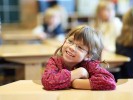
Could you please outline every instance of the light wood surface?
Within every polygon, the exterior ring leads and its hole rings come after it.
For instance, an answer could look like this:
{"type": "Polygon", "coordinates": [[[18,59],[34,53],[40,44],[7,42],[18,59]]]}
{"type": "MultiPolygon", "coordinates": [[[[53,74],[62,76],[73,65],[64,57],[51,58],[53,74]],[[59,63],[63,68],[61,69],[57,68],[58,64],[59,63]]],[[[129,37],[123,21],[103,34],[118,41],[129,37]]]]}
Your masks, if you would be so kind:
{"type": "Polygon", "coordinates": [[[112,91],[91,91],[83,90],[85,91],[81,90],[77,90],[72,92],[71,91],[65,92],[60,95],[58,100],[133,100],[133,90],[130,88],[133,88],[133,86],[131,86],[133,82],[133,80],[119,80],[119,84],[118,82],[119,85],[117,85],[117,89],[112,91]]]}
{"type": "Polygon", "coordinates": [[[103,50],[102,55],[102,61],[106,61],[109,65],[110,68],[114,68],[119,66],[126,62],[130,62],[131,59],[129,59],[131,58],[123,55],[121,55],[107,51],[103,50]]]}
{"type": "Polygon", "coordinates": [[[8,40],[11,41],[15,41],[28,40],[34,40],[39,39],[36,35],[29,33],[13,33],[11,34],[2,34],[2,36],[3,40],[8,41],[8,40]]]}
{"type": "Polygon", "coordinates": [[[121,79],[120,81],[119,79],[117,85],[116,90],[106,91],[102,91],[84,90],[78,90],[74,89],[62,90],[50,91],[46,91],[41,84],[40,80],[22,80],[11,83],[6,85],[0,86],[0,100],[133,100],[133,83],[133,79],[121,79]]]}
{"type": "Polygon", "coordinates": [[[58,48],[59,47],[63,45],[63,41],[60,41],[54,38],[50,38],[52,39],[47,39],[42,42],[45,44],[50,45],[58,48]]]}
{"type": "Polygon", "coordinates": [[[32,30],[13,30],[9,31],[6,31],[2,32],[1,36],[3,41],[3,44],[21,44],[19,43],[23,44],[21,43],[26,43],[30,41],[38,40],[39,42],[40,38],[38,36],[32,33],[32,30]]]}
{"type": "Polygon", "coordinates": [[[52,56],[56,49],[57,48],[46,45],[34,45],[22,44],[24,45],[20,44],[22,45],[2,45],[0,48],[0,57],[2,57],[8,61],[16,62],[21,63],[25,64],[24,65],[25,75],[25,79],[39,79],[41,78],[42,68],[42,64],[46,62],[50,56],[52,56]]]}
{"type": "Polygon", "coordinates": [[[129,62],[131,60],[130,57],[125,57],[127,56],[117,54],[107,51],[103,50],[102,55],[102,60],[105,60],[110,63],[111,62],[129,62]]]}
{"type": "Polygon", "coordinates": [[[45,45],[41,44],[31,44],[33,45],[27,44],[22,44],[18,45],[4,45],[0,46],[0,56],[2,57],[6,57],[4,58],[9,57],[7,58],[12,57],[19,57],[34,56],[43,56],[41,55],[45,56],[43,55],[47,56],[52,55],[57,48],[55,47],[54,47],[47,45],[43,44],[45,45]]]}

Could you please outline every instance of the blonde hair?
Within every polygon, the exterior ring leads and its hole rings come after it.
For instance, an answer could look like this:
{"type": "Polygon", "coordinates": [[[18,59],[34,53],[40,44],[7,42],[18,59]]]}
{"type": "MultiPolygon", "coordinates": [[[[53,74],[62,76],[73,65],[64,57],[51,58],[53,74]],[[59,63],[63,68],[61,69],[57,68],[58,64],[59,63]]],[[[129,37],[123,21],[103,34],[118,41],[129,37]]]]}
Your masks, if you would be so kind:
{"type": "Polygon", "coordinates": [[[43,15],[43,22],[44,22],[48,21],[51,17],[56,16],[58,16],[60,19],[60,15],[58,11],[54,9],[50,8],[46,10],[43,15]]]}
{"type": "Polygon", "coordinates": [[[129,10],[123,17],[123,24],[121,36],[120,35],[117,39],[117,43],[118,43],[125,46],[129,47],[133,47],[133,8],[129,10]]]}
{"type": "Polygon", "coordinates": [[[99,16],[99,14],[103,9],[107,9],[111,11],[112,10],[113,11],[112,14],[111,18],[115,16],[114,5],[112,1],[108,0],[103,0],[101,1],[100,1],[97,7],[96,11],[95,24],[94,28],[95,26],[95,28],[99,27],[99,26],[102,22],[102,21],[99,16]]]}
{"type": "MultiPolygon", "coordinates": [[[[101,37],[101,33],[100,33],[92,28],[86,25],[82,25],[80,26],[79,26],[71,30],[68,34],[66,38],[67,40],[70,36],[74,36],[74,40],[79,40],[77,41],[83,40],[83,44],[87,46],[89,51],[88,53],[92,55],[92,59],[98,60],[96,59],[101,59],[101,53],[103,49],[102,39],[101,37]]],[[[61,50],[63,45],[55,52],[55,56],[59,50],[60,52],[61,50]]]]}

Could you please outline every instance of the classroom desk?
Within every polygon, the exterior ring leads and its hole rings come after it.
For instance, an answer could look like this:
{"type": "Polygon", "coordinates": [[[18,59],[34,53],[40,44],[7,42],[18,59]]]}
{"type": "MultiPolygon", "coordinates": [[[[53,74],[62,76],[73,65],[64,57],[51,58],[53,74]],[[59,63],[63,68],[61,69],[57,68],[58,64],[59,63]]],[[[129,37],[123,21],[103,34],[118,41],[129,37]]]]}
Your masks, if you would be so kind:
{"type": "MultiPolygon", "coordinates": [[[[1,57],[7,60],[8,61],[16,62],[21,63],[25,64],[24,65],[25,80],[26,79],[39,79],[41,78],[42,64],[42,63],[46,62],[49,57],[53,55],[55,51],[58,47],[57,45],[55,46],[48,44],[33,45],[32,43],[32,45],[26,44],[20,44],[22,45],[18,44],[20,45],[4,45],[0,46],[0,57],[1,57]]],[[[119,55],[105,51],[102,55],[102,60],[105,60],[110,63],[108,64],[117,64],[126,62],[130,61],[130,58],[128,57],[124,57],[126,56],[119,55]]],[[[113,66],[115,65],[111,65],[113,66]]]]}
{"type": "Polygon", "coordinates": [[[32,41],[36,41],[34,40],[39,41],[40,41],[40,39],[37,35],[33,34],[31,30],[15,30],[11,31],[6,31],[0,35],[2,35],[3,44],[19,44],[22,43],[20,44],[25,43],[32,41]]]}
{"type": "Polygon", "coordinates": [[[50,91],[46,91],[41,84],[40,80],[22,80],[11,83],[6,85],[0,86],[0,100],[133,100],[133,83],[133,79],[121,79],[120,81],[119,79],[117,85],[116,90],[106,91],[101,91],[83,90],[78,90],[74,89],[62,90],[50,91]]]}
{"type": "Polygon", "coordinates": [[[110,52],[109,52],[105,50],[103,50],[102,55],[102,60],[104,60],[109,63],[110,67],[111,68],[116,67],[124,63],[125,62],[129,62],[131,60],[130,57],[129,57],[122,55],[117,54],[110,52]]]}
{"type": "Polygon", "coordinates": [[[65,92],[64,92],[60,95],[58,100],[133,100],[133,89],[132,91],[133,85],[132,86],[133,82],[133,79],[127,79],[123,80],[125,79],[121,80],[123,79],[119,80],[118,81],[117,85],[116,90],[110,91],[97,91],[83,90],[85,91],[81,90],[76,90],[72,92],[71,91],[65,92]]]}
{"type": "Polygon", "coordinates": [[[56,48],[54,47],[53,47],[46,45],[34,45],[22,44],[24,45],[20,44],[22,45],[4,45],[0,46],[0,57],[1,57],[7,60],[8,61],[16,62],[21,63],[25,64],[24,65],[25,73],[25,79],[39,79],[41,78],[42,68],[42,63],[46,62],[49,57],[55,52],[56,48]]]}
{"type": "Polygon", "coordinates": [[[49,45],[53,46],[58,48],[59,47],[63,44],[63,41],[60,41],[54,38],[50,38],[45,40],[44,39],[43,43],[49,45]]]}

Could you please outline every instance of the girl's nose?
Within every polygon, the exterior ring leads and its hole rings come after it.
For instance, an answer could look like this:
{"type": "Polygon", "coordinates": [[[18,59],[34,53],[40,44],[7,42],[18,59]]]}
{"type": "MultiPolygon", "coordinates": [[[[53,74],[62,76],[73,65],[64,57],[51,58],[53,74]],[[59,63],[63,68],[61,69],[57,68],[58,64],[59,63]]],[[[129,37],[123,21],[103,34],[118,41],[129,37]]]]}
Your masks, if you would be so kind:
{"type": "Polygon", "coordinates": [[[70,46],[70,50],[72,51],[76,51],[76,45],[74,44],[70,46]]]}

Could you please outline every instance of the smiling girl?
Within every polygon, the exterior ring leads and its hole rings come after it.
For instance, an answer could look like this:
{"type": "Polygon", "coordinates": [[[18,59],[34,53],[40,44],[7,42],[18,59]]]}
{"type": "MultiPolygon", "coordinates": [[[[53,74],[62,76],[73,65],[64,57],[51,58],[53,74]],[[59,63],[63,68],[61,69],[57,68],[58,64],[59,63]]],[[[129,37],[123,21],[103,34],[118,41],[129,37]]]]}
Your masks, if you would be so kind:
{"type": "Polygon", "coordinates": [[[101,61],[100,61],[102,49],[103,49],[103,45],[101,41],[101,36],[99,32],[90,27],[85,25],[81,25],[71,30],[68,34],[63,44],[55,53],[55,55],[50,58],[47,63],[46,68],[43,75],[42,76],[42,83],[45,89],[48,90],[55,90],[71,88],[82,89],[102,90],[112,90],[116,88],[116,85],[115,80],[113,75],[104,68],[101,65],[101,61]]]}

